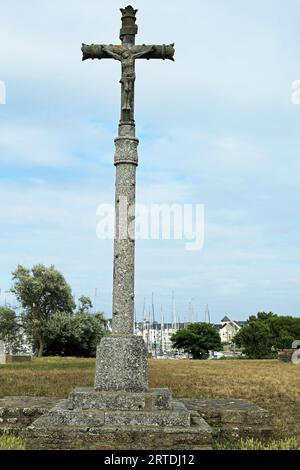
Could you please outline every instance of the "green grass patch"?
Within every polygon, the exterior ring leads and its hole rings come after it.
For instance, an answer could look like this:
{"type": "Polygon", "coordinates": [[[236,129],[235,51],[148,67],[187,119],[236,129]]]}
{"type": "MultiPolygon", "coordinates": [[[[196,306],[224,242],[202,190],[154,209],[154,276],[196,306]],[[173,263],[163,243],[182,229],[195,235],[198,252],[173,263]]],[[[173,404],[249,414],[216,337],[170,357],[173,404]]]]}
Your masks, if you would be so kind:
{"type": "Polygon", "coordinates": [[[217,443],[214,444],[214,449],[217,450],[279,450],[300,450],[300,446],[296,438],[292,438],[272,440],[267,442],[263,442],[259,440],[254,439],[250,439],[244,440],[243,439],[239,441],[234,443],[226,441],[217,443]]]}
{"type": "Polygon", "coordinates": [[[3,435],[0,435],[0,451],[7,450],[25,450],[25,441],[22,437],[17,437],[8,433],[4,433],[3,435]]]}

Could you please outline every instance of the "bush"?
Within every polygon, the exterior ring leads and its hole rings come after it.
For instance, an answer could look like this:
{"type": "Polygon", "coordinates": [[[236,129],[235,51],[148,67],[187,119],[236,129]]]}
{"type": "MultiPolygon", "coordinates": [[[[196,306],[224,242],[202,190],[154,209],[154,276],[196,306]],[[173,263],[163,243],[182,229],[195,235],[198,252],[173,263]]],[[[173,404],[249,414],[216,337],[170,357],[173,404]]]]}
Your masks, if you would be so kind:
{"type": "Polygon", "coordinates": [[[279,349],[291,348],[293,340],[300,338],[300,318],[297,318],[289,316],[278,316],[271,313],[266,313],[262,312],[257,314],[257,316],[251,316],[247,325],[242,328],[233,339],[237,346],[242,348],[247,357],[255,359],[267,359],[276,357],[279,349]]]}
{"type": "Polygon", "coordinates": [[[22,351],[22,337],[21,328],[15,311],[10,308],[6,307],[0,307],[0,340],[3,340],[6,344],[7,353],[15,354],[22,351]]]}
{"type": "Polygon", "coordinates": [[[205,323],[193,323],[186,328],[178,330],[176,333],[172,335],[171,340],[173,344],[173,348],[182,349],[186,352],[192,354],[193,359],[205,359],[209,356],[209,351],[217,351],[221,349],[221,342],[219,334],[212,325],[205,323]]]}
{"type": "Polygon", "coordinates": [[[105,333],[104,322],[102,314],[95,314],[83,313],[72,315],[64,313],[56,313],[48,322],[45,343],[45,355],[50,356],[58,355],[63,356],[92,357],[96,356],[96,351],[97,345],[105,333]]]}

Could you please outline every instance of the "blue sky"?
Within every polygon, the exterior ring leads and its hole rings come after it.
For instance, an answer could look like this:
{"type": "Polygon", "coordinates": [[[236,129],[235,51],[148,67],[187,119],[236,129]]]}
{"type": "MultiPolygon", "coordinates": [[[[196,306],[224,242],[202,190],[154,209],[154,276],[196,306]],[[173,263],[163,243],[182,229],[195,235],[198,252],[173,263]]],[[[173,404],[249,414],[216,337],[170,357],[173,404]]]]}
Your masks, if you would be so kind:
{"type": "MultiPolygon", "coordinates": [[[[300,227],[299,186],[300,107],[291,103],[292,83],[300,78],[300,2],[293,0],[163,0],[136,0],[132,5],[138,9],[139,43],[176,43],[176,62],[137,61],[136,114],[137,134],[140,140],[137,197],[139,203],[200,203],[205,205],[205,243],[202,251],[187,252],[183,241],[138,241],[136,256],[136,290],[137,312],[140,317],[144,295],[149,300],[153,290],[157,312],[163,304],[166,318],[171,310],[171,292],[175,291],[180,320],[188,319],[188,304],[192,298],[197,319],[203,320],[205,305],[209,305],[212,318],[216,322],[225,314],[241,320],[260,310],[299,316],[300,264],[299,231],[300,227]]],[[[96,209],[99,204],[113,202],[114,180],[113,153],[119,115],[119,64],[114,61],[81,61],[81,42],[118,43],[120,24],[119,8],[128,4],[119,0],[26,0],[3,0],[1,4],[0,33],[0,80],[6,81],[7,103],[0,106],[0,209],[1,231],[0,288],[4,291],[10,287],[10,274],[19,262],[30,267],[35,263],[53,264],[64,273],[76,296],[83,294],[92,296],[98,288],[97,306],[109,314],[111,309],[112,269],[112,242],[98,240],[96,236],[96,209]]]]}

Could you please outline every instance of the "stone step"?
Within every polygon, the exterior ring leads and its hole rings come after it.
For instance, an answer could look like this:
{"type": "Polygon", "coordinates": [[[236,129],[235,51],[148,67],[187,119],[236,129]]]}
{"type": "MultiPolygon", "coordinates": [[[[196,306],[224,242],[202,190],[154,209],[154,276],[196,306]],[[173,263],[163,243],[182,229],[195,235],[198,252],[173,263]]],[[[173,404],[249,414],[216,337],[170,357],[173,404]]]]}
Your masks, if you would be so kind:
{"type": "Polygon", "coordinates": [[[99,409],[103,410],[107,409],[134,410],[139,410],[145,408],[145,392],[134,392],[130,393],[122,392],[118,392],[96,391],[93,387],[87,388],[76,388],[69,396],[68,405],[68,409],[72,410],[79,409],[99,409]]]}
{"type": "Polygon", "coordinates": [[[83,428],[79,426],[75,426],[58,424],[51,416],[46,416],[37,420],[26,430],[27,446],[27,450],[123,450],[162,450],[204,450],[212,448],[212,429],[202,418],[197,425],[186,427],[174,427],[136,426],[132,425],[122,426],[116,426],[108,425],[83,428]]]}
{"type": "Polygon", "coordinates": [[[105,425],[131,426],[145,426],[168,427],[190,427],[191,424],[190,413],[180,402],[173,402],[173,410],[128,411],[105,411],[105,425]]]}
{"type": "Polygon", "coordinates": [[[257,425],[249,426],[245,425],[245,426],[238,425],[234,426],[230,425],[224,425],[216,429],[214,436],[219,439],[232,441],[236,441],[240,439],[248,439],[252,438],[260,440],[267,440],[272,437],[274,432],[273,427],[265,425],[257,425]]]}
{"type": "Polygon", "coordinates": [[[20,397],[12,396],[10,397],[5,397],[0,399],[0,426],[3,428],[7,427],[10,428],[23,426],[24,427],[28,426],[32,421],[45,414],[61,400],[57,398],[37,397],[26,397],[28,396],[20,397]]]}
{"type": "Polygon", "coordinates": [[[216,425],[220,424],[225,425],[240,425],[255,426],[259,425],[264,426],[269,426],[271,421],[270,413],[266,410],[253,403],[246,400],[240,399],[183,399],[182,402],[184,403],[188,410],[198,412],[200,416],[201,416],[211,424],[216,425]]]}
{"type": "Polygon", "coordinates": [[[97,391],[91,387],[78,387],[69,395],[68,406],[68,410],[83,409],[119,410],[167,410],[171,409],[171,403],[172,397],[170,391],[167,389],[150,389],[144,392],[104,391],[97,391]]]}
{"type": "Polygon", "coordinates": [[[45,416],[45,422],[54,425],[62,425],[86,427],[98,427],[103,425],[112,426],[144,426],[167,427],[189,427],[191,424],[190,413],[182,403],[175,401],[171,402],[171,409],[167,410],[153,409],[131,410],[109,410],[111,409],[102,410],[93,408],[87,409],[76,409],[72,410],[68,409],[68,400],[63,400],[50,410],[49,414],[45,416]]]}

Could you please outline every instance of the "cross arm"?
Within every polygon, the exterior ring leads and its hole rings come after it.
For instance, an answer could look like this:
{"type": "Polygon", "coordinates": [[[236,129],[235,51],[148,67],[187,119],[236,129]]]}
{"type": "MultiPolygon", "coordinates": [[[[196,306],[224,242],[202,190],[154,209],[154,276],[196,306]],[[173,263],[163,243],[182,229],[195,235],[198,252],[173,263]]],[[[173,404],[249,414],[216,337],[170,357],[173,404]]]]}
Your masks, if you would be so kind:
{"type": "Polygon", "coordinates": [[[141,58],[149,60],[150,59],[161,59],[165,60],[166,59],[174,61],[174,55],[175,53],[174,44],[164,45],[156,45],[148,46],[144,45],[140,46],[135,46],[132,48],[135,58],[141,58]]]}
{"type": "MultiPolygon", "coordinates": [[[[132,54],[134,58],[155,59],[166,59],[174,61],[174,52],[175,54],[174,43],[169,45],[156,45],[148,46],[144,45],[138,46],[134,46],[129,49],[132,54]]],[[[104,45],[92,44],[90,45],[82,44],[82,52],[83,56],[82,60],[93,59],[108,59],[113,57],[118,60],[121,60],[121,53],[127,49],[122,45],[117,46],[109,45],[104,45]]]]}
{"type": "MultiPolygon", "coordinates": [[[[81,48],[83,56],[82,59],[83,61],[89,59],[110,59],[115,55],[120,55],[122,51],[122,46],[104,45],[93,44],[89,45],[85,44],[82,44],[82,48],[81,48]]],[[[119,61],[122,58],[120,57],[119,61]]]]}

